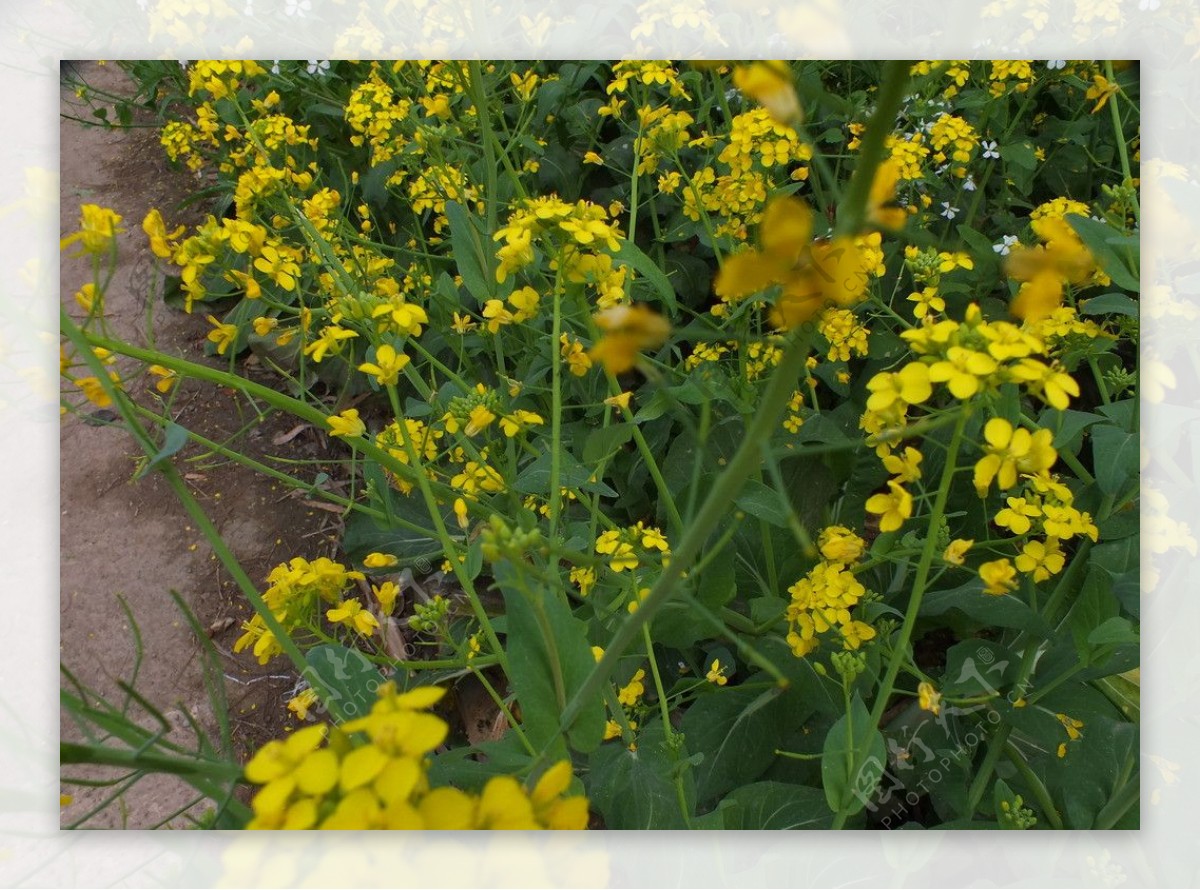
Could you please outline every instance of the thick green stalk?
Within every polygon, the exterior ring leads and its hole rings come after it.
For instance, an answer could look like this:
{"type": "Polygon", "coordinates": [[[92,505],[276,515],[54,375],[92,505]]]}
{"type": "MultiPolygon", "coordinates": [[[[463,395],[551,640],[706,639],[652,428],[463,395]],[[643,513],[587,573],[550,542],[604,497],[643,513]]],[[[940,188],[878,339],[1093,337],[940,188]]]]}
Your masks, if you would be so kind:
{"type": "MultiPolygon", "coordinates": [[[[1132,171],[1118,105],[1119,90],[1110,97],[1109,104],[1122,171],[1125,183],[1131,183],[1133,178],[1132,171]]],[[[1105,60],[1105,74],[1109,82],[1115,84],[1115,76],[1111,60],[1105,60]]],[[[1140,204],[1135,190],[1132,195],[1133,207],[1136,216],[1140,223],[1140,204]]]]}

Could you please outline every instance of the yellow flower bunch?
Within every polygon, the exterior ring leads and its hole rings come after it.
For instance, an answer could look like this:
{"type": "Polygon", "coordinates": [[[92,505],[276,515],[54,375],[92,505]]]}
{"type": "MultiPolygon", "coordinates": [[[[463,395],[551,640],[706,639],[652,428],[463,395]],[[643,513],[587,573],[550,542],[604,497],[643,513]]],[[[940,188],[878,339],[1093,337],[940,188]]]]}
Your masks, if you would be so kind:
{"type": "Polygon", "coordinates": [[[669,558],[670,550],[667,539],[658,528],[646,526],[640,521],[633,526],[622,529],[613,529],[602,533],[596,540],[595,551],[610,558],[609,566],[614,572],[636,569],[647,556],[658,557],[665,566],[669,558]]]}
{"type": "MultiPolygon", "coordinates": [[[[269,586],[263,595],[263,600],[275,618],[289,634],[308,625],[315,620],[315,610],[320,600],[332,605],[344,603],[342,594],[351,583],[366,577],[360,572],[348,570],[345,566],[322,557],[310,562],[300,556],[272,569],[267,579],[269,586]]],[[[253,653],[262,665],[284,650],[258,614],[242,625],[243,635],[234,643],[233,652],[240,652],[253,645],[253,653]]]]}
{"type": "Polygon", "coordinates": [[[320,723],[300,729],[285,740],[270,741],[246,764],[245,779],[261,787],[250,801],[253,817],[246,828],[259,830],[464,829],[584,829],[588,821],[588,802],[586,797],[567,794],[573,775],[569,761],[561,761],[546,770],[530,790],[511,776],[493,776],[477,795],[448,786],[432,787],[428,775],[430,753],[442,743],[450,730],[447,722],[429,710],[446,691],[437,687],[420,687],[401,694],[390,681],[381,685],[369,715],[331,729],[320,723]]]}
{"type": "Polygon", "coordinates": [[[860,559],[866,544],[847,528],[835,526],[823,529],[818,540],[823,559],[804,577],[788,588],[791,598],[786,614],[789,625],[787,643],[796,657],[804,657],[818,648],[821,636],[834,630],[839,637],[843,650],[856,650],[876,636],[876,629],[869,624],[851,616],[851,611],[867,593],[850,568],[860,559]]]}

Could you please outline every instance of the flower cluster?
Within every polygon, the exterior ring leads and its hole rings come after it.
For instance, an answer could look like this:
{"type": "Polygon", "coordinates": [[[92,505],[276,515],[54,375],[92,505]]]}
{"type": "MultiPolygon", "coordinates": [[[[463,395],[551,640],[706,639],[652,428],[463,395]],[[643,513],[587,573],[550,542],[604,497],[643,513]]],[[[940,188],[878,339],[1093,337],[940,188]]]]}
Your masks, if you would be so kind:
{"type": "Polygon", "coordinates": [[[871,625],[852,616],[851,612],[868,592],[856,578],[853,569],[864,551],[866,543],[850,530],[840,526],[831,526],[823,529],[817,541],[822,558],[807,575],[788,588],[791,598],[786,614],[789,630],[786,639],[795,657],[804,657],[818,648],[822,635],[833,632],[844,650],[856,650],[876,636],[876,630],[871,625]]]}
{"type": "Polygon", "coordinates": [[[512,776],[493,776],[477,795],[449,786],[432,787],[428,774],[430,753],[445,741],[450,725],[429,710],[446,692],[440,687],[419,687],[403,694],[389,681],[381,685],[369,715],[332,728],[319,724],[299,729],[284,741],[268,741],[245,766],[246,780],[261,787],[250,801],[253,815],[247,829],[324,830],[397,829],[410,830],[581,829],[587,826],[588,799],[567,793],[572,777],[570,762],[563,760],[546,770],[530,790],[512,776]]]}
{"type": "MultiPolygon", "coordinates": [[[[311,561],[296,556],[289,562],[276,566],[267,577],[269,587],[263,594],[263,600],[275,619],[290,636],[311,631],[318,620],[318,607],[322,602],[330,607],[324,616],[331,622],[345,625],[365,635],[370,635],[378,626],[378,621],[358,598],[343,596],[352,582],[364,579],[364,575],[323,557],[311,561]]],[[[279,641],[259,614],[242,624],[243,633],[232,647],[238,653],[250,647],[261,665],[283,652],[279,641]]]]}

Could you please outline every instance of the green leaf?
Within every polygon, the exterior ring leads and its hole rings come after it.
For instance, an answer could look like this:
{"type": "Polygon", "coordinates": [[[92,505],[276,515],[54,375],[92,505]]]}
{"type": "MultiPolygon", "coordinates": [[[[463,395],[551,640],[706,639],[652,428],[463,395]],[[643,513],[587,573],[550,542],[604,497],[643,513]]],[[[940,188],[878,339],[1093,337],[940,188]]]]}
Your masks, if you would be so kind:
{"type": "Polygon", "coordinates": [[[1140,294],[1138,275],[1137,238],[1121,232],[1105,222],[1098,221],[1078,214],[1068,214],[1065,218],[1092,254],[1103,271],[1121,288],[1140,294]]]}
{"type": "MultiPolygon", "coordinates": [[[[566,751],[558,732],[561,713],[595,667],[595,660],[588,642],[585,623],[574,616],[563,597],[551,589],[529,589],[529,578],[522,569],[506,561],[494,564],[495,579],[504,597],[506,609],[506,648],[509,664],[509,679],[521,708],[524,732],[538,750],[550,746],[554,757],[566,756],[566,751]]],[[[606,722],[603,702],[599,691],[585,704],[566,731],[572,747],[581,752],[593,751],[600,743],[606,722]]]]}
{"type": "MultiPolygon", "coordinates": [[[[577,488],[584,491],[599,493],[614,498],[618,493],[602,481],[589,481],[592,471],[588,469],[568,452],[563,450],[560,461],[559,486],[564,487],[577,488]]],[[[513,489],[524,494],[531,494],[548,497],[550,490],[552,456],[548,451],[544,451],[521,471],[513,485],[513,489]]]]}
{"type": "Polygon", "coordinates": [[[1127,619],[1120,617],[1114,617],[1106,620],[1091,631],[1087,636],[1087,642],[1094,646],[1113,644],[1138,643],[1140,639],[1127,619]]]}
{"type": "Polygon", "coordinates": [[[824,792],[819,788],[773,781],[762,781],[738,788],[723,799],[725,828],[736,830],[773,830],[828,829],[833,817],[826,805],[824,792]]]}
{"type": "Polygon", "coordinates": [[[964,697],[995,693],[1006,686],[1013,677],[1017,667],[1017,661],[1006,647],[986,640],[972,639],[955,644],[947,652],[943,694],[959,697],[964,697]]]}
{"type": "Polygon", "coordinates": [[[324,701],[325,706],[333,713],[340,715],[340,722],[355,719],[366,715],[376,700],[376,691],[383,681],[378,669],[360,651],[337,644],[323,644],[308,651],[306,658],[307,664],[301,675],[315,687],[329,689],[333,697],[324,701]],[[318,682],[313,683],[313,674],[318,682]]]}
{"type": "Polygon", "coordinates": [[[134,478],[139,478],[145,475],[158,464],[167,458],[179,452],[188,441],[188,430],[173,422],[169,422],[164,429],[163,441],[159,449],[141,469],[134,478]]]}
{"type": "Polygon", "coordinates": [[[630,266],[650,284],[655,292],[673,316],[679,311],[674,289],[666,275],[639,247],[631,241],[626,240],[621,242],[620,250],[613,256],[618,263],[630,266]]]}
{"type": "Polygon", "coordinates": [[[869,713],[860,696],[856,693],[851,703],[850,713],[844,715],[833,725],[825,739],[821,763],[822,778],[828,807],[835,813],[855,814],[861,811],[870,800],[886,768],[886,747],[884,737],[871,722],[869,713]]]}
{"type": "Polygon", "coordinates": [[[1051,408],[1046,408],[1039,417],[1039,427],[1055,430],[1053,444],[1056,450],[1071,447],[1074,452],[1078,450],[1078,441],[1083,431],[1094,424],[1104,422],[1105,418],[1097,414],[1069,409],[1061,411],[1051,408]]]}
{"type": "Polygon", "coordinates": [[[1091,432],[1093,447],[1093,459],[1096,482],[1103,493],[1115,496],[1121,493],[1131,478],[1137,476],[1139,468],[1139,444],[1137,435],[1109,424],[1095,426],[1091,432]]]}
{"type": "Polygon", "coordinates": [[[595,465],[609,457],[618,449],[627,443],[633,437],[634,429],[633,424],[621,423],[597,429],[590,433],[584,445],[583,454],[583,463],[589,465],[595,465]]]}
{"type": "Polygon", "coordinates": [[[798,722],[792,697],[783,697],[778,689],[725,688],[700,698],[685,714],[679,730],[685,734],[690,750],[704,754],[704,759],[695,769],[698,801],[702,804],[758,777],[769,767],[790,728],[798,722]]]}
{"type": "Polygon", "coordinates": [[[754,479],[747,479],[741,493],[736,499],[736,506],[751,515],[778,527],[787,527],[789,514],[782,498],[775,490],[762,482],[754,479]]]}
{"type": "Polygon", "coordinates": [[[999,152],[1006,164],[1029,171],[1035,170],[1038,163],[1033,146],[1027,142],[1020,142],[999,147],[999,152]]]}
{"type": "Polygon", "coordinates": [[[673,750],[665,741],[662,723],[656,720],[639,734],[636,751],[630,751],[618,742],[604,744],[590,756],[587,789],[591,802],[604,818],[606,828],[614,830],[645,829],[682,829],[687,827],[680,805],[673,777],[676,769],[684,769],[686,756],[682,750],[673,750]]]}
{"type": "Polygon", "coordinates": [[[977,578],[957,588],[932,592],[926,595],[921,605],[920,616],[927,617],[943,615],[952,610],[958,611],[984,625],[1025,630],[1039,637],[1046,637],[1051,631],[1046,622],[1023,601],[1012,595],[996,596],[983,593],[981,582],[977,578]]]}
{"type": "Polygon", "coordinates": [[[1112,314],[1130,316],[1136,318],[1140,315],[1140,308],[1138,303],[1126,295],[1118,293],[1106,293],[1081,302],[1079,312],[1080,316],[1086,316],[1112,314]]]}
{"type": "Polygon", "coordinates": [[[459,203],[448,201],[445,208],[445,214],[449,222],[451,245],[458,270],[468,291],[481,305],[492,296],[494,289],[489,286],[487,275],[488,263],[484,250],[482,236],[477,228],[472,215],[459,203]]]}

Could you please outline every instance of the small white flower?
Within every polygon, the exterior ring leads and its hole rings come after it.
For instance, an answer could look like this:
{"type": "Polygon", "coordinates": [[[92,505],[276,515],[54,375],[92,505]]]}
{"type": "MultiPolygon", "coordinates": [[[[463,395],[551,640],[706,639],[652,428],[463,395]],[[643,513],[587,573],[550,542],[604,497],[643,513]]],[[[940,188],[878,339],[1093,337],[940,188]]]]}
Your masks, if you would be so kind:
{"type": "Polygon", "coordinates": [[[963,184],[963,189],[966,191],[972,192],[976,190],[977,187],[972,175],[968,175],[963,184]]]}
{"type": "Polygon", "coordinates": [[[1156,11],[1161,5],[1160,0],[1139,0],[1139,10],[1144,11],[1156,11]]]}
{"type": "Polygon", "coordinates": [[[1000,243],[993,245],[993,250],[1001,256],[1006,256],[1010,254],[1011,248],[1018,242],[1018,237],[1014,235],[1005,235],[1000,243]]]}
{"type": "Polygon", "coordinates": [[[1000,156],[998,150],[996,141],[982,140],[981,145],[984,150],[982,156],[985,160],[989,158],[998,159],[1000,156]]]}
{"type": "Polygon", "coordinates": [[[311,4],[310,0],[286,0],[285,7],[285,12],[288,16],[305,17],[311,10],[311,4]]]}
{"type": "Polygon", "coordinates": [[[280,60],[274,59],[270,70],[272,74],[277,76],[280,75],[280,60]]]}
{"type": "Polygon", "coordinates": [[[310,60],[307,60],[307,72],[311,75],[324,76],[331,66],[329,60],[310,60]]]}
{"type": "Polygon", "coordinates": [[[182,70],[186,70],[188,65],[188,60],[182,59],[177,60],[182,70]]]}
{"type": "Polygon", "coordinates": [[[950,202],[946,201],[942,203],[943,210],[940,215],[949,220],[953,220],[960,211],[960,208],[951,206],[950,202]]]}
{"type": "Polygon", "coordinates": [[[1046,63],[1046,67],[1051,70],[1057,70],[1065,68],[1066,60],[1048,60],[1046,63]]]}

